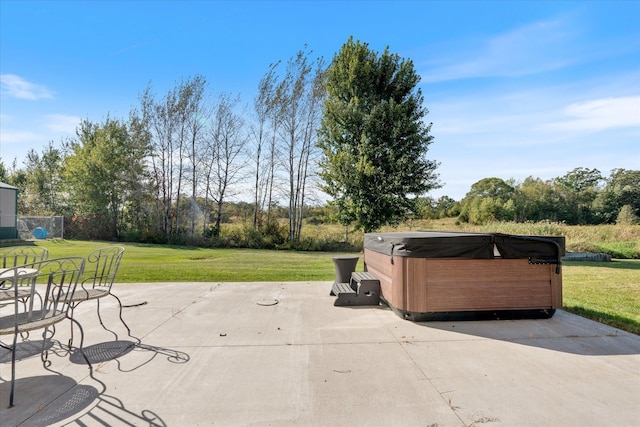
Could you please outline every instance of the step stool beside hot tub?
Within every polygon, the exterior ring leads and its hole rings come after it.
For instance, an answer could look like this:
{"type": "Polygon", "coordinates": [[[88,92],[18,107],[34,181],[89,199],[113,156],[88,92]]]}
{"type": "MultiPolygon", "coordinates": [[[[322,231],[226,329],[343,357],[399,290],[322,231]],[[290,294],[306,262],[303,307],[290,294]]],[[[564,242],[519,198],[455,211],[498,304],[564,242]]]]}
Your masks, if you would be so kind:
{"type": "Polygon", "coordinates": [[[565,251],[565,238],[561,236],[532,236],[483,233],[421,231],[415,232],[381,233],[366,233],[364,237],[364,258],[365,270],[380,281],[380,296],[397,314],[406,319],[415,321],[434,320],[446,320],[452,318],[478,318],[551,317],[562,304],[562,284],[561,261],[565,251]]]}

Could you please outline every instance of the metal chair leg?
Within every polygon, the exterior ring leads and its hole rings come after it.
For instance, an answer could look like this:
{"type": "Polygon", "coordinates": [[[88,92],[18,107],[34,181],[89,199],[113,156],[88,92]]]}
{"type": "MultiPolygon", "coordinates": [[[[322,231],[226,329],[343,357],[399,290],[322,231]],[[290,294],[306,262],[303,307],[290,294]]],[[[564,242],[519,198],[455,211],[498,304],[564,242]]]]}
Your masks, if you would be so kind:
{"type": "MultiPolygon", "coordinates": [[[[75,322],[70,322],[70,337],[68,341],[68,345],[69,349],[71,349],[73,341],[74,334],[73,327],[73,323],[75,322]]],[[[74,314],[73,313],[76,305],[72,303],[69,307],[70,317],[73,321],[74,314]]]]}
{"type": "Polygon", "coordinates": [[[90,371],[90,375],[93,379],[93,370],[92,365],[86,354],[83,349],[84,333],[81,325],[77,320],[72,317],[70,317],[71,322],[76,324],[78,326],[80,333],[80,345],[78,349],[81,353],[81,354],[88,366],[90,371]]]}
{"type": "Polygon", "coordinates": [[[49,351],[46,346],[47,339],[52,340],[55,335],[55,324],[45,327],[42,334],[43,342],[41,353],[41,359],[45,368],[50,367],[51,363],[48,358],[49,351]],[[51,331],[50,335],[48,334],[51,327],[51,331]]]}
{"type": "Polygon", "coordinates": [[[16,350],[18,333],[16,329],[13,340],[12,353],[11,378],[10,395],[9,408],[14,407],[14,402],[15,380],[15,374],[16,350]]]}
{"type": "Polygon", "coordinates": [[[100,323],[105,330],[111,332],[114,336],[116,340],[118,340],[118,336],[117,333],[107,328],[102,319],[100,312],[100,299],[102,298],[98,298],[96,301],[97,305],[97,313],[99,320],[100,323]]]}
{"type": "Polygon", "coordinates": [[[117,301],[119,306],[119,317],[122,323],[126,328],[128,332],[128,334],[131,338],[131,331],[129,327],[125,321],[124,320],[122,314],[123,308],[121,300],[114,294],[110,293],[117,301]]]}

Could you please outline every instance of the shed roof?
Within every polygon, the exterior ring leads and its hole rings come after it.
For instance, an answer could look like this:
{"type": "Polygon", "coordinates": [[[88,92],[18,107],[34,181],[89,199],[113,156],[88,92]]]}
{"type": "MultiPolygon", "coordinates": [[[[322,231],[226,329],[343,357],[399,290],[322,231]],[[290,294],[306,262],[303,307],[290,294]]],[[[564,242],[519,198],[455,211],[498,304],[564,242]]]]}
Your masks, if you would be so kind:
{"type": "Polygon", "coordinates": [[[18,190],[18,188],[7,184],[2,182],[0,182],[0,188],[10,189],[17,190],[18,190]]]}

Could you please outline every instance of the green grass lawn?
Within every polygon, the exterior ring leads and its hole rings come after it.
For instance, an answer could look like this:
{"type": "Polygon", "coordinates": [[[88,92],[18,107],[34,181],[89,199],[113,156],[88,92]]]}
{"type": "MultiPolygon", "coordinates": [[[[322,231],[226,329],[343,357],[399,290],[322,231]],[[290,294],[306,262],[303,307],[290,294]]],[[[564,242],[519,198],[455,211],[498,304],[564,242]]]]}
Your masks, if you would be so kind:
{"type": "MultiPolygon", "coordinates": [[[[332,281],[335,275],[332,258],[340,253],[236,249],[210,249],[175,246],[122,243],[126,249],[116,281],[123,283],[165,282],[274,281],[332,281]]],[[[563,305],[566,310],[640,335],[640,260],[615,260],[611,262],[565,262],[563,266],[563,305]]],[[[63,256],[84,255],[92,250],[110,244],[106,242],[54,241],[37,242],[48,249],[50,258],[63,256]]],[[[363,267],[360,260],[357,268],[360,272],[363,267]]]]}
{"type": "Polygon", "coordinates": [[[640,335],[640,260],[614,260],[610,262],[571,261],[563,263],[563,305],[566,310],[640,335]]]}
{"type": "MultiPolygon", "coordinates": [[[[117,277],[117,282],[128,283],[159,282],[203,282],[234,281],[238,282],[257,281],[332,281],[335,275],[332,258],[339,253],[238,249],[219,249],[128,243],[117,243],[126,248],[117,277]]],[[[44,241],[36,243],[49,249],[49,258],[76,255],[84,255],[93,250],[112,243],[104,242],[66,241],[44,241]]]]}

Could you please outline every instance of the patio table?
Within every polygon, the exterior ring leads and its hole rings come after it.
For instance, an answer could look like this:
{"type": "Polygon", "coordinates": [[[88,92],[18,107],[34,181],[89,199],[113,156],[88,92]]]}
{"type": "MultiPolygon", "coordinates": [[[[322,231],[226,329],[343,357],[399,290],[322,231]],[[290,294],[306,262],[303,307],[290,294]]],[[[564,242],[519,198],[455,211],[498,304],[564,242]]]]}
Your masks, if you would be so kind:
{"type": "MultiPolygon", "coordinates": [[[[14,285],[17,286],[18,281],[14,279],[24,279],[36,276],[39,272],[39,270],[34,268],[26,268],[14,267],[12,268],[0,268],[0,301],[9,301],[16,298],[16,290],[12,289],[14,285]],[[6,288],[4,285],[6,281],[12,282],[12,287],[6,288]]],[[[35,280],[33,280],[29,289],[17,289],[18,299],[25,299],[33,296],[35,292],[35,280]]],[[[31,298],[30,309],[33,305],[33,299],[31,298]]],[[[4,303],[3,306],[10,303],[4,303]]]]}

